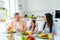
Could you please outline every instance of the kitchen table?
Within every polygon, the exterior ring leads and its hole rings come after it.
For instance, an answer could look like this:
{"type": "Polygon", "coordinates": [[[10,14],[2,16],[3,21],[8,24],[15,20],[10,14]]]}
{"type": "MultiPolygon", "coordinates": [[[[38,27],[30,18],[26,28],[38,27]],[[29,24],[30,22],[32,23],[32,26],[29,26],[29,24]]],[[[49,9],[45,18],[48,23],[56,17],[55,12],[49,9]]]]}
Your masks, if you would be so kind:
{"type": "MultiPolygon", "coordinates": [[[[0,34],[0,40],[21,40],[21,36],[23,36],[19,33],[11,34],[4,33],[0,34]]],[[[34,38],[37,40],[49,40],[47,39],[43,39],[36,37],[34,38]]]]}

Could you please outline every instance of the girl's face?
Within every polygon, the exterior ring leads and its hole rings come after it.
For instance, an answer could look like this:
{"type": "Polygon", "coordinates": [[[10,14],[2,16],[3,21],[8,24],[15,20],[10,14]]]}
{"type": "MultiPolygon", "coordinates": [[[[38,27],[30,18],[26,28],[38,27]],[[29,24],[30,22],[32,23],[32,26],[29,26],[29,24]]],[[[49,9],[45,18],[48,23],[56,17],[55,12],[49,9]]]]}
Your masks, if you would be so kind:
{"type": "Polygon", "coordinates": [[[44,15],[43,21],[44,20],[46,23],[47,19],[45,15],[44,15]]]}
{"type": "Polygon", "coordinates": [[[35,25],[33,21],[31,21],[30,25],[31,23],[31,26],[34,26],[35,25]]]}

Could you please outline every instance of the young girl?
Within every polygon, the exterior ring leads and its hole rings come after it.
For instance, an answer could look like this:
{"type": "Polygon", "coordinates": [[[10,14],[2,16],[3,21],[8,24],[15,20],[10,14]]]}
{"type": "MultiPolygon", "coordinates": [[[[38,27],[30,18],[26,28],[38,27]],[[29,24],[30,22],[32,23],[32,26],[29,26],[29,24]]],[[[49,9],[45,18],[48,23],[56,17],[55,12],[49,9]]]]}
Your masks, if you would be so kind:
{"type": "Polygon", "coordinates": [[[29,30],[33,32],[33,33],[37,33],[38,27],[37,29],[36,21],[34,20],[32,20],[30,24],[29,30]]]}

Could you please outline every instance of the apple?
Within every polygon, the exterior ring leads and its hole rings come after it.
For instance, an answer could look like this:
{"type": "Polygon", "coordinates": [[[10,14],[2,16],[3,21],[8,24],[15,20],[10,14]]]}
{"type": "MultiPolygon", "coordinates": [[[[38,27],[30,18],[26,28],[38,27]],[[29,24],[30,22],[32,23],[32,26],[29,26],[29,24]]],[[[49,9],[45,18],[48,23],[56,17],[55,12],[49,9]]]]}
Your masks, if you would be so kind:
{"type": "Polygon", "coordinates": [[[30,35],[28,35],[27,38],[30,38],[30,35]]]}
{"type": "Polygon", "coordinates": [[[35,38],[34,37],[30,37],[30,40],[35,40],[35,38]]]}
{"type": "Polygon", "coordinates": [[[32,36],[28,35],[27,38],[30,40],[34,40],[36,39],[32,36]]]}
{"type": "Polygon", "coordinates": [[[26,36],[22,36],[22,40],[29,40],[26,36]]]}
{"type": "Polygon", "coordinates": [[[24,37],[24,40],[30,40],[26,37],[24,37]]]}

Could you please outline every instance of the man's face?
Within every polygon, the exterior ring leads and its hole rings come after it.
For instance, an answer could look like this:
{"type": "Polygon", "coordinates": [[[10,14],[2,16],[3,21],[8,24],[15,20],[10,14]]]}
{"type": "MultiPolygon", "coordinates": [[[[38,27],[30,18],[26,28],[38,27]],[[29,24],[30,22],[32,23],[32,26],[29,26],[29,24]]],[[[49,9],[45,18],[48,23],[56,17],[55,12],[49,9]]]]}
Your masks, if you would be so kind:
{"type": "Polygon", "coordinates": [[[20,19],[20,15],[15,15],[15,19],[19,20],[20,19]]]}

